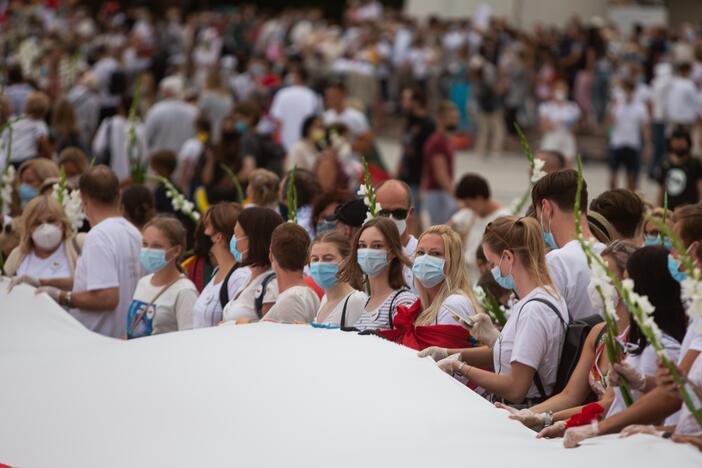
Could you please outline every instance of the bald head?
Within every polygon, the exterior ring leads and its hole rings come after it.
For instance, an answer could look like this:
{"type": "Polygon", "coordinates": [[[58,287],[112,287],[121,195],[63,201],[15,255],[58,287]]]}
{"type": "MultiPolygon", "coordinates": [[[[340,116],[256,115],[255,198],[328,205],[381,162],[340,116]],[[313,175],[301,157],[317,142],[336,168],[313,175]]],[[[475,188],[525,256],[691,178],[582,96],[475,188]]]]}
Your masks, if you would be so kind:
{"type": "Polygon", "coordinates": [[[412,193],[410,188],[405,182],[395,179],[390,179],[380,183],[375,190],[376,199],[383,209],[410,209],[412,205],[412,193]]]}

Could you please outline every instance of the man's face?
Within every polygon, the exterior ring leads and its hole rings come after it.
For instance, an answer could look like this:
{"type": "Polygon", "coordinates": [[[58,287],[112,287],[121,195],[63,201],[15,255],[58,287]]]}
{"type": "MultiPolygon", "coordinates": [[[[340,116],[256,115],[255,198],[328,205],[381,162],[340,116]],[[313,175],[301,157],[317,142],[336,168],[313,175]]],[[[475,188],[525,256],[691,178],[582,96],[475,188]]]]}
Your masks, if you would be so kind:
{"type": "Polygon", "coordinates": [[[413,214],[413,209],[411,206],[411,199],[408,199],[408,195],[406,191],[400,184],[395,181],[391,181],[382,186],[376,193],[376,200],[381,206],[381,216],[386,216],[395,221],[401,236],[407,228],[405,222],[409,220],[413,214]]]}
{"type": "Polygon", "coordinates": [[[401,100],[401,105],[402,111],[406,114],[410,114],[413,109],[413,94],[411,89],[404,89],[402,93],[401,100]]]}

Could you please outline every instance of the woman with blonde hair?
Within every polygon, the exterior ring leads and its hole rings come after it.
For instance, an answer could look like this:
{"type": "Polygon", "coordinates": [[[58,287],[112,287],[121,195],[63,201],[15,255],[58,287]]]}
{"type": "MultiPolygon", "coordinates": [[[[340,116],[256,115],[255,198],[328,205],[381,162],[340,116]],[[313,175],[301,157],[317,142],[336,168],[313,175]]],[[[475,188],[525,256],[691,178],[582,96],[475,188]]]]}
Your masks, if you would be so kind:
{"type": "Polygon", "coordinates": [[[246,191],[246,195],[250,202],[246,207],[254,207],[252,206],[267,208],[271,209],[279,213],[278,200],[278,194],[280,179],[275,173],[266,169],[255,169],[250,173],[249,182],[246,191]]]}
{"type": "Polygon", "coordinates": [[[63,288],[71,286],[77,260],[82,248],[83,235],[74,236],[73,229],[60,203],[50,196],[39,196],[30,201],[27,205],[21,218],[20,243],[10,254],[4,266],[5,275],[13,277],[11,287],[21,282],[37,287],[42,286],[52,286],[63,288]]]}
{"type": "Polygon", "coordinates": [[[159,215],[147,222],[142,231],[142,247],[140,253],[140,262],[147,274],[139,280],[129,307],[127,319],[127,338],[133,338],[193,328],[193,308],[198,296],[197,288],[186,276],[180,266],[179,262],[186,248],[186,230],[180,221],[173,216],[159,215]]]}
{"type": "Polygon", "coordinates": [[[483,249],[494,278],[503,288],[513,290],[519,299],[514,306],[507,322],[500,333],[492,325],[487,314],[477,314],[473,319],[472,334],[486,346],[470,349],[445,349],[432,346],[419,355],[429,355],[438,360],[451,355],[458,355],[440,362],[441,369],[467,378],[472,384],[482,387],[493,395],[493,400],[523,407],[538,403],[549,397],[555,385],[561,350],[569,317],[566,304],[556,291],[547,269],[542,231],[538,222],[532,218],[517,218],[513,216],[504,216],[487,225],[482,241],[483,249]],[[493,368],[494,372],[482,369],[493,368]]]}
{"type": "Polygon", "coordinates": [[[411,264],[403,252],[398,230],[393,221],[386,218],[374,218],[363,225],[355,236],[350,254],[346,260],[339,275],[339,281],[364,285],[369,290],[370,295],[359,318],[354,327],[360,331],[368,330],[393,329],[393,317],[397,314],[399,306],[411,306],[418,298],[407,289],[403,274],[403,267],[411,264]]]}

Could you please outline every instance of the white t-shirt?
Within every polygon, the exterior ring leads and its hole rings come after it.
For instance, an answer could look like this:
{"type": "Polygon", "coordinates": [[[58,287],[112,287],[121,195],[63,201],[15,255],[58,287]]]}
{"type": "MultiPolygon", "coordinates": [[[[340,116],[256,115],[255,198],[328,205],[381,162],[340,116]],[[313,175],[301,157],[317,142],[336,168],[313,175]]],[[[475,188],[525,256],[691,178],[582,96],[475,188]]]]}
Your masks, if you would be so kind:
{"type": "MultiPolygon", "coordinates": [[[[698,435],[702,434],[702,429],[697,421],[688,408],[684,403],[679,413],[679,418],[674,433],[684,435],[698,435]]],[[[688,379],[699,388],[702,388],[702,355],[699,355],[694,362],[688,373],[688,379]]],[[[687,388],[693,402],[695,403],[696,408],[702,408],[702,403],[699,398],[689,384],[687,388]]]]}
{"type": "Polygon", "coordinates": [[[680,77],[674,77],[669,88],[665,105],[665,114],[672,123],[679,124],[690,124],[695,122],[699,116],[700,98],[700,94],[692,80],[680,77]]]}
{"type": "Polygon", "coordinates": [[[320,110],[320,101],[318,96],[310,89],[304,86],[292,85],[279,90],[275,95],[272,102],[270,110],[271,115],[281,122],[281,137],[282,143],[286,150],[290,150],[293,144],[297,142],[301,137],[302,125],[305,119],[310,115],[314,114],[320,110]]]}
{"type": "MultiPolygon", "coordinates": [[[[557,290],[566,301],[570,315],[573,320],[583,319],[589,316],[597,314],[601,315],[601,312],[593,307],[587,290],[591,277],[591,273],[587,263],[587,259],[577,240],[572,240],[560,248],[551,251],[545,256],[550,276],[557,290]]],[[[596,243],[595,250],[600,251],[604,248],[604,244],[596,243]]]]}
{"type": "MultiPolygon", "coordinates": [[[[120,115],[116,115],[109,118],[104,119],[100,125],[93,140],[92,149],[95,156],[100,159],[107,149],[109,149],[110,155],[110,166],[117,176],[119,180],[125,180],[130,174],[130,164],[128,152],[129,140],[129,121],[124,117],[120,115]]],[[[145,146],[143,125],[139,122],[136,126],[137,146],[137,152],[141,154],[145,161],[149,158],[145,146]]]]}
{"type": "Polygon", "coordinates": [[[391,292],[380,306],[373,310],[368,310],[365,305],[359,320],[355,323],[354,327],[362,331],[369,329],[391,329],[391,313],[393,318],[397,312],[397,307],[401,305],[410,307],[417,299],[417,296],[406,290],[396,290],[391,292]]]}
{"type": "Polygon", "coordinates": [[[610,144],[612,148],[629,147],[637,149],[642,147],[641,134],[641,127],[649,122],[648,110],[643,102],[633,99],[630,103],[623,100],[614,102],[611,112],[614,122],[610,138],[610,144]]]}
{"type": "MultiPolygon", "coordinates": [[[[349,327],[356,324],[363,311],[368,298],[364,292],[354,290],[345,297],[341,299],[321,324],[326,325],[342,327],[349,327]],[[345,303],[346,305],[346,312],[343,325],[341,322],[345,303]]],[[[314,322],[319,324],[318,317],[319,311],[327,304],[328,300],[325,294],[321,300],[314,322]]]]}
{"type": "Polygon", "coordinates": [[[314,290],[307,286],[293,286],[280,293],[275,303],[262,319],[262,320],[285,323],[312,323],[320,304],[319,298],[314,290]]]}
{"type": "Polygon", "coordinates": [[[366,133],[370,130],[370,126],[366,117],[363,113],[352,107],[347,107],[340,113],[333,109],[329,109],[323,113],[323,118],[324,124],[327,126],[337,123],[341,123],[347,126],[353,137],[355,138],[366,133]]]}
{"type": "Polygon", "coordinates": [[[436,321],[436,325],[461,325],[454,317],[454,312],[465,318],[473,315],[476,313],[470,301],[466,296],[459,294],[452,294],[445,299],[438,311],[436,321]]]}
{"type": "Polygon", "coordinates": [[[127,312],[135,291],[137,283],[144,272],[138,259],[143,238],[138,230],[123,217],[112,217],[104,220],[92,228],[85,237],[82,253],[78,259],[74,277],[73,293],[111,288],[119,288],[119,301],[115,310],[101,311],[88,311],[77,309],[70,309],[70,313],[88,329],[107,336],[120,337],[124,335],[127,312]]]}
{"type": "Polygon", "coordinates": [[[174,173],[173,180],[179,181],[182,176],[182,173],[186,162],[195,165],[197,164],[202,154],[204,146],[202,142],[196,137],[187,140],[177,154],[177,164],[174,173]]]}
{"type": "Polygon", "coordinates": [[[548,101],[539,105],[538,112],[540,118],[548,120],[554,129],[551,131],[565,130],[569,130],[572,125],[577,121],[580,116],[580,109],[576,103],[569,101],[560,102],[548,101]]]}
{"type": "MultiPolygon", "coordinates": [[[[411,235],[406,246],[403,246],[403,253],[409,260],[411,264],[414,262],[415,254],[418,243],[418,239],[411,235]]],[[[413,294],[418,295],[416,287],[414,283],[414,277],[411,266],[404,266],[403,267],[403,276],[406,284],[410,289],[413,294]]]]}
{"type": "MultiPolygon", "coordinates": [[[[702,318],[696,318],[690,320],[684,337],[680,347],[680,351],[678,357],[677,362],[678,366],[690,350],[702,353],[702,334],[698,333],[698,330],[702,329],[702,318]]],[[[664,426],[672,426],[677,424],[682,415],[682,409],[665,419],[664,426]]],[[[688,375],[692,376],[692,368],[688,375]]],[[[698,359],[694,362],[697,363],[698,359]]]]}
{"type": "Polygon", "coordinates": [[[149,274],[139,281],[129,308],[128,317],[126,324],[128,337],[146,336],[182,330],[192,329],[193,323],[193,307],[198,297],[198,292],[194,284],[184,276],[165,289],[167,285],[155,286],[151,284],[153,274],[149,274]],[[144,314],[143,310],[158,296],[156,300],[144,314]]]}
{"type": "MultiPolygon", "coordinates": [[[[12,143],[10,161],[19,163],[38,156],[38,147],[37,143],[40,137],[48,137],[49,131],[47,125],[43,120],[33,119],[26,117],[12,124],[12,143]]],[[[7,153],[7,146],[9,143],[9,129],[5,129],[2,133],[0,140],[0,152],[3,156],[3,164],[4,158],[7,153]]]]}
{"type": "MultiPolygon", "coordinates": [[[[656,376],[657,356],[653,347],[649,345],[638,355],[630,354],[625,358],[625,362],[640,373],[646,376],[656,376]]],[[[660,341],[667,354],[673,362],[677,361],[681,347],[679,342],[670,336],[663,334],[660,341]]],[[[626,409],[627,407],[623,398],[619,387],[614,387],[615,399],[610,407],[606,417],[610,417],[626,409]]],[[[638,400],[642,395],[640,391],[630,390],[630,393],[634,401],[638,400]]]]}
{"type": "MultiPolygon", "coordinates": [[[[223,321],[232,321],[241,318],[253,320],[259,320],[260,318],[255,308],[255,301],[256,297],[260,296],[262,284],[265,278],[271,274],[273,270],[269,270],[248,281],[238,294],[233,297],[223,310],[223,321]]],[[[268,282],[263,298],[263,304],[276,303],[278,296],[278,285],[277,280],[273,279],[268,282]]]]}
{"type": "MultiPolygon", "coordinates": [[[[215,283],[215,272],[211,280],[205,287],[198,298],[193,309],[193,328],[202,328],[214,326],[223,320],[223,311],[220,302],[220,292],[223,282],[215,283]]],[[[241,267],[234,271],[229,279],[228,286],[228,291],[230,300],[238,294],[241,290],[250,280],[251,270],[247,267],[241,267]]]]}
{"type": "Polygon", "coordinates": [[[73,274],[70,269],[63,241],[56,250],[48,257],[43,259],[38,257],[33,250],[24,257],[17,270],[16,276],[26,275],[38,279],[71,278],[73,274]]]}
{"type": "MultiPolygon", "coordinates": [[[[516,303],[502,331],[501,337],[495,345],[493,352],[493,361],[495,372],[502,375],[510,375],[512,363],[517,362],[535,369],[538,373],[548,396],[551,392],[556,381],[561,349],[565,335],[564,325],[551,308],[540,302],[527,302],[535,298],[545,299],[555,306],[560,313],[563,320],[567,322],[567,311],[565,302],[562,298],[557,299],[547,293],[545,289],[538,287],[533,290],[522,299],[516,303]]],[[[536,385],[532,382],[525,398],[534,398],[541,397],[536,385]]]]}

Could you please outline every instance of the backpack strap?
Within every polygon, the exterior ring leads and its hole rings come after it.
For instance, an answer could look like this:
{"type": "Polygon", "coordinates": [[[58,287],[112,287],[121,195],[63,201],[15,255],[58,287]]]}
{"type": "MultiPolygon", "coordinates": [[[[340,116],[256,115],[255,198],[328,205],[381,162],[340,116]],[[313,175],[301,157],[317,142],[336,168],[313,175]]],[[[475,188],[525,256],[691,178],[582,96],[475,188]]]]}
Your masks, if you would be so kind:
{"type": "Polygon", "coordinates": [[[398,290],[393,297],[390,304],[388,315],[389,328],[393,330],[393,306],[396,299],[401,293],[407,291],[405,288],[401,288],[403,289],[398,290]]]}
{"type": "Polygon", "coordinates": [[[254,302],[256,314],[258,315],[259,319],[262,318],[262,314],[263,302],[266,291],[268,286],[270,282],[276,278],[276,274],[273,272],[267,275],[263,280],[261,284],[261,289],[260,293],[256,297],[254,302]]]}
{"type": "Polygon", "coordinates": [[[229,271],[226,275],[224,279],[219,291],[219,302],[223,310],[230,300],[228,288],[230,279],[233,273],[238,269],[240,265],[237,262],[229,271]]]}
{"type": "MultiPolygon", "coordinates": [[[[538,302],[544,304],[551,310],[555,313],[561,323],[566,331],[567,331],[568,324],[565,321],[556,307],[549,301],[545,299],[539,298],[532,298],[525,303],[520,309],[520,315],[523,308],[527,304],[531,302],[538,302]]],[[[538,369],[536,369],[534,374],[533,381],[539,392],[541,396],[542,401],[546,400],[548,397],[545,391],[545,388],[542,382],[538,373],[538,369]]]]}
{"type": "Polygon", "coordinates": [[[351,292],[346,298],[343,305],[342,313],[340,323],[340,327],[342,330],[346,328],[346,318],[347,306],[351,296],[355,293],[351,292]]]}

